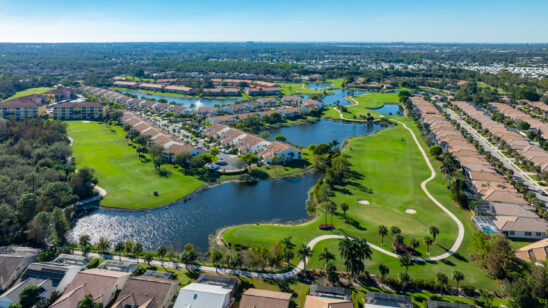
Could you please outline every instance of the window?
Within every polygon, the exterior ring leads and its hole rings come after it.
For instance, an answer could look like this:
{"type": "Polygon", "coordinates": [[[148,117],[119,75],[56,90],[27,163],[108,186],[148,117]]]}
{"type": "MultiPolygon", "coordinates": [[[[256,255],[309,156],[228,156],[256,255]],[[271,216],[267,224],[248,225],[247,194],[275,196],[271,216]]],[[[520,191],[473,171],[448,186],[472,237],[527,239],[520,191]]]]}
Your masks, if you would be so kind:
{"type": "Polygon", "coordinates": [[[510,231],[509,234],[511,235],[515,235],[515,232],[514,231],[510,231]]]}
{"type": "Polygon", "coordinates": [[[536,236],[542,236],[542,232],[536,232],[536,236]]]}
{"type": "Polygon", "coordinates": [[[525,232],[525,236],[531,236],[532,233],[530,232],[525,232]]]}

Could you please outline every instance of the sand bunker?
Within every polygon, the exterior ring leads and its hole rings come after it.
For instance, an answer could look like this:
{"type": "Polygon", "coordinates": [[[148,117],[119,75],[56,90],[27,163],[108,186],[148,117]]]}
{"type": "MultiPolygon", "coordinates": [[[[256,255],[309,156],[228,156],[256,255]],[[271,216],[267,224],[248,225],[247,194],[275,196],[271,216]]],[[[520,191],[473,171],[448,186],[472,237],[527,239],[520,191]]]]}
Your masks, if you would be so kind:
{"type": "Polygon", "coordinates": [[[365,200],[359,200],[358,202],[363,205],[367,205],[370,204],[369,201],[365,200]]]}
{"type": "Polygon", "coordinates": [[[91,122],[89,121],[82,121],[82,123],[83,123],[87,124],[91,122]]]}
{"type": "Polygon", "coordinates": [[[416,212],[416,210],[412,209],[406,209],[405,212],[409,214],[415,214],[416,212]]]}

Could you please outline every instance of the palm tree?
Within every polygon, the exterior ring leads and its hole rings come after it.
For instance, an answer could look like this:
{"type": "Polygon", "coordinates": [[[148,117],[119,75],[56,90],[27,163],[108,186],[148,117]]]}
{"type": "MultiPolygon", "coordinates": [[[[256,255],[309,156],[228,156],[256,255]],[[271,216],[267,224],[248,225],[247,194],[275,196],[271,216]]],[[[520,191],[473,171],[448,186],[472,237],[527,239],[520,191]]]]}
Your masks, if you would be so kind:
{"type": "Polygon", "coordinates": [[[175,255],[175,252],[172,245],[169,245],[166,250],[166,257],[169,259],[170,263],[175,255]]]}
{"type": "Polygon", "coordinates": [[[164,246],[162,245],[157,248],[156,253],[163,265],[163,259],[165,256],[167,252],[167,248],[164,246]]]}
{"type": "Polygon", "coordinates": [[[229,266],[234,269],[236,269],[240,267],[243,263],[243,261],[242,257],[239,253],[235,253],[229,256],[229,266]]]}
{"type": "Polygon", "coordinates": [[[138,259],[141,255],[144,249],[142,244],[139,242],[135,242],[134,245],[133,250],[133,254],[137,257],[137,261],[138,259]]]}
{"type": "Polygon", "coordinates": [[[319,260],[322,260],[323,262],[323,268],[326,268],[327,264],[332,260],[335,260],[335,255],[329,251],[330,250],[326,247],[325,246],[321,253],[318,256],[319,260]]]}
{"type": "Polygon", "coordinates": [[[437,283],[440,285],[440,294],[441,294],[443,289],[448,283],[448,278],[446,274],[442,273],[437,273],[436,278],[437,283]]]}
{"type": "Polygon", "coordinates": [[[85,249],[91,244],[90,240],[90,236],[86,234],[84,234],[79,237],[79,245],[83,248],[81,249],[85,249]]]}
{"type": "Polygon", "coordinates": [[[459,293],[459,286],[460,282],[464,280],[464,278],[465,278],[463,273],[459,271],[453,271],[453,278],[456,282],[457,293],[459,293]]]}
{"type": "Polygon", "coordinates": [[[150,252],[145,252],[144,257],[145,262],[150,266],[150,263],[153,259],[153,254],[150,252]]]}
{"type": "Polygon", "coordinates": [[[124,250],[125,246],[125,245],[123,241],[120,241],[116,243],[114,247],[114,252],[119,255],[119,258],[121,262],[121,255],[124,250]]]}
{"type": "Polygon", "coordinates": [[[434,226],[430,226],[429,230],[433,238],[434,243],[436,239],[436,237],[439,233],[439,229],[438,228],[434,226]]]}
{"type": "Polygon", "coordinates": [[[216,272],[218,273],[218,267],[223,258],[223,253],[220,251],[215,250],[210,252],[210,260],[212,263],[216,268],[216,272]]]}
{"type": "Polygon", "coordinates": [[[406,269],[406,273],[408,273],[408,270],[409,266],[413,265],[413,260],[410,255],[406,253],[399,256],[399,259],[402,267],[403,265],[406,269]]]}
{"type": "Polygon", "coordinates": [[[306,268],[307,258],[311,257],[312,255],[312,249],[305,244],[303,243],[299,248],[297,251],[297,255],[302,262],[303,260],[304,270],[306,274],[306,268]]]}
{"type": "Polygon", "coordinates": [[[345,221],[346,223],[346,213],[349,208],[348,204],[347,203],[343,203],[340,205],[342,212],[343,210],[343,213],[345,221]]]}
{"type": "Polygon", "coordinates": [[[382,225],[381,224],[378,228],[378,233],[381,238],[381,244],[384,245],[384,238],[388,233],[388,228],[386,226],[382,225]]]}
{"type": "Polygon", "coordinates": [[[399,274],[399,278],[402,289],[403,290],[405,290],[407,285],[408,285],[410,281],[410,277],[408,273],[406,272],[400,272],[399,274]]]}
{"type": "Polygon", "coordinates": [[[427,249],[427,253],[429,256],[430,252],[429,249],[430,247],[433,243],[433,239],[429,236],[425,236],[424,241],[425,245],[426,243],[427,249]]]}
{"type": "Polygon", "coordinates": [[[399,245],[402,245],[404,243],[405,239],[401,234],[396,234],[396,236],[394,238],[394,242],[399,245]]]}
{"type": "Polygon", "coordinates": [[[401,230],[400,228],[396,226],[393,226],[390,228],[392,236],[397,236],[395,235],[401,234],[401,230]]]}
{"type": "Polygon", "coordinates": [[[416,249],[418,246],[419,248],[420,242],[416,239],[411,239],[410,242],[410,246],[414,249],[416,249]]]}
{"type": "Polygon", "coordinates": [[[130,240],[126,240],[124,246],[124,250],[127,257],[133,253],[134,243],[130,240]]]}
{"type": "Polygon", "coordinates": [[[331,263],[327,263],[326,268],[327,278],[329,282],[333,285],[339,281],[339,276],[336,270],[336,266],[331,263]]]}
{"type": "Polygon", "coordinates": [[[355,274],[359,274],[363,271],[365,266],[363,262],[365,258],[371,259],[371,250],[365,239],[352,239],[347,237],[339,242],[339,247],[341,255],[345,260],[345,266],[347,271],[351,272],[351,276],[355,278],[355,274]]]}
{"type": "Polygon", "coordinates": [[[381,276],[381,280],[384,281],[385,276],[388,275],[390,270],[388,266],[383,264],[380,264],[378,268],[379,271],[381,276]]]}
{"type": "Polygon", "coordinates": [[[185,264],[185,268],[186,268],[188,272],[188,265],[196,261],[196,260],[198,256],[197,252],[194,250],[194,246],[191,244],[186,244],[184,249],[180,256],[180,261],[185,264]]]}
{"type": "Polygon", "coordinates": [[[107,238],[103,236],[104,237],[100,237],[96,245],[98,250],[103,253],[108,251],[110,248],[110,242],[107,238]]]}

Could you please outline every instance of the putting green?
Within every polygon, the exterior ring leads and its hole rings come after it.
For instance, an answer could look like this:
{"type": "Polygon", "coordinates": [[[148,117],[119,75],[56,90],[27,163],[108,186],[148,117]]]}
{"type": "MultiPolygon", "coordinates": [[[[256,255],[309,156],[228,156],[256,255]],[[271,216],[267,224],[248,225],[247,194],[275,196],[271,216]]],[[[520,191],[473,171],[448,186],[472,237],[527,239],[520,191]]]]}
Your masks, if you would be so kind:
{"type": "Polygon", "coordinates": [[[395,212],[391,209],[387,209],[378,207],[363,207],[361,208],[357,208],[352,212],[359,218],[372,223],[375,225],[384,225],[388,227],[397,226],[403,229],[408,234],[425,234],[428,230],[428,226],[414,218],[409,217],[408,215],[395,212]]]}

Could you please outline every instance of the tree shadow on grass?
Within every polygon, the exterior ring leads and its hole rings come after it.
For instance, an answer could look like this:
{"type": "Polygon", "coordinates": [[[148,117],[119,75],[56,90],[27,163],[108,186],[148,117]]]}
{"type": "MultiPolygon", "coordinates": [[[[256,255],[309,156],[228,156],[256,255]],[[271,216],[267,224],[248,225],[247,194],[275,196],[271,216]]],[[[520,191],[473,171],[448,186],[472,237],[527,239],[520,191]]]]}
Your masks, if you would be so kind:
{"type": "Polygon", "coordinates": [[[360,191],[365,193],[372,194],[373,194],[373,190],[372,189],[365,186],[357,182],[353,181],[352,182],[348,182],[348,184],[346,184],[354,187],[360,191]]]}
{"type": "Polygon", "coordinates": [[[173,172],[167,169],[158,169],[158,172],[159,176],[164,177],[169,177],[172,173],[173,172]]]}

